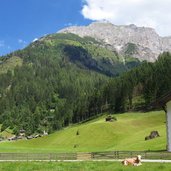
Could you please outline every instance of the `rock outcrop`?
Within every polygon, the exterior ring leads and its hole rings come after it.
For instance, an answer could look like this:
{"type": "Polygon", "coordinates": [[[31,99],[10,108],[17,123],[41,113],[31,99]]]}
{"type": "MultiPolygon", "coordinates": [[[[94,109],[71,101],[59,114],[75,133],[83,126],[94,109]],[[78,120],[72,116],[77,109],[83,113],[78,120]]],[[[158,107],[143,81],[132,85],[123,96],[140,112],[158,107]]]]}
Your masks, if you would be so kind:
{"type": "Polygon", "coordinates": [[[62,29],[58,32],[67,33],[73,33],[83,37],[87,36],[95,38],[96,40],[101,42],[104,46],[113,50],[124,56],[132,56],[139,59],[141,61],[146,60],[152,62],[154,62],[157,58],[159,54],[165,51],[171,51],[171,37],[161,37],[157,34],[153,28],[141,27],[136,27],[138,26],[132,24],[130,25],[122,25],[118,26],[107,22],[95,22],[87,26],[74,26],[62,29]]]}

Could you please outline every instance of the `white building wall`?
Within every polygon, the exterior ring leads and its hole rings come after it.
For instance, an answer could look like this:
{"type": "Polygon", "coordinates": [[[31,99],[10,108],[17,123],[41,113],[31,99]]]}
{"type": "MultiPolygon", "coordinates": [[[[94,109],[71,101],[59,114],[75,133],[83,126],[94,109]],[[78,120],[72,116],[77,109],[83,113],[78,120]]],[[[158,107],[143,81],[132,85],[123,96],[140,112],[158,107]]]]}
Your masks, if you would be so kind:
{"type": "Polygon", "coordinates": [[[167,149],[170,153],[171,151],[171,101],[170,101],[166,104],[167,108],[167,123],[166,127],[167,131],[167,149]]]}

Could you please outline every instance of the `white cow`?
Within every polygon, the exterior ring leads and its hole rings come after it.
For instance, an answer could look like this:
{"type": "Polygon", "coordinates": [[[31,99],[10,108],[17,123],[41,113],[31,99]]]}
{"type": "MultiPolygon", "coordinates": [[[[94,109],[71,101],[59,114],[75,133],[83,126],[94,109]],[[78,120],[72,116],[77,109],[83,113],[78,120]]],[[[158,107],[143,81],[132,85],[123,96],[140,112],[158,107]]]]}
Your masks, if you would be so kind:
{"type": "Polygon", "coordinates": [[[136,156],[138,157],[131,158],[127,158],[122,161],[122,164],[126,166],[128,165],[137,166],[138,166],[142,165],[141,160],[141,155],[136,156]]]}

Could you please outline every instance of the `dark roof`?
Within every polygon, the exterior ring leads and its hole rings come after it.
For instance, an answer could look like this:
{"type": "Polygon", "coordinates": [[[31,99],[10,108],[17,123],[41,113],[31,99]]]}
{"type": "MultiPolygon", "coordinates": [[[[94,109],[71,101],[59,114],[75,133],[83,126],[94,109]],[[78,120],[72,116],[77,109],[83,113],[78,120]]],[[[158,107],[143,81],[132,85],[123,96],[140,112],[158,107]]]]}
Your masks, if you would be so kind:
{"type": "Polygon", "coordinates": [[[22,129],[18,131],[21,133],[25,133],[25,131],[26,130],[22,129]]]}
{"type": "Polygon", "coordinates": [[[171,91],[169,92],[168,92],[164,95],[159,98],[153,102],[152,101],[151,106],[156,107],[161,107],[167,105],[165,104],[171,100],[171,91]]]}

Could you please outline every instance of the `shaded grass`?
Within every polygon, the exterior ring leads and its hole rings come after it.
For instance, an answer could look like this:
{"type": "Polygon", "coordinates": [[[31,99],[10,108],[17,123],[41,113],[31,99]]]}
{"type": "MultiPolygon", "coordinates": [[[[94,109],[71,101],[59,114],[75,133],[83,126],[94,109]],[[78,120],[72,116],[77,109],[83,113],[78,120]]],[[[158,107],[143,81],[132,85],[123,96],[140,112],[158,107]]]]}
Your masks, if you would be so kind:
{"type": "Polygon", "coordinates": [[[137,150],[166,150],[166,137],[165,114],[161,111],[156,112],[140,113],[133,113],[119,114],[115,115],[118,121],[114,122],[105,122],[105,116],[99,118],[89,122],[82,124],[78,124],[64,129],[56,132],[48,136],[36,139],[30,140],[21,140],[14,142],[0,142],[0,152],[40,152],[44,153],[55,152],[92,152],[97,151],[130,150],[128,151],[137,150]],[[152,140],[146,141],[144,140],[145,136],[149,135],[152,130],[156,130],[160,133],[160,137],[152,140]],[[79,135],[76,134],[79,129],[79,135]],[[77,146],[74,148],[75,144],[77,146]]]}
{"type": "Polygon", "coordinates": [[[138,167],[128,166],[124,166],[120,164],[122,163],[116,162],[2,162],[0,165],[0,171],[2,170],[9,171],[113,171],[135,171],[133,170],[140,171],[171,171],[171,164],[169,163],[143,163],[143,165],[138,167]]]}

